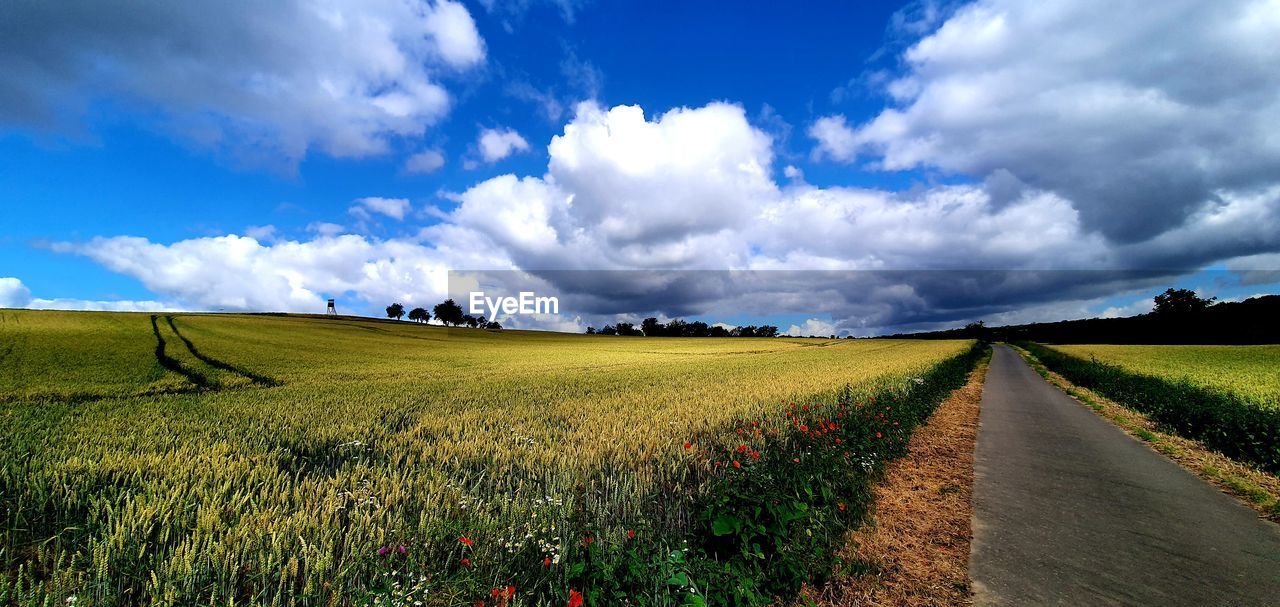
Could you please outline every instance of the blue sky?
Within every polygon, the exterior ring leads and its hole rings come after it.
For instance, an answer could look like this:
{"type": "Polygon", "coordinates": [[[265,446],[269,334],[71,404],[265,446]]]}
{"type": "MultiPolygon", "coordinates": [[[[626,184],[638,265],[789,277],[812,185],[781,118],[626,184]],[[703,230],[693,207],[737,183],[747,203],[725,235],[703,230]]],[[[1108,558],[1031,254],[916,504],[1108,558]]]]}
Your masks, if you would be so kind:
{"type": "MultiPolygon", "coordinates": [[[[767,3],[485,2],[338,2],[322,15],[306,0],[270,9],[224,4],[221,27],[209,28],[196,10],[137,4],[78,8],[75,15],[25,6],[1,29],[0,66],[13,76],[0,86],[0,278],[9,277],[0,304],[57,307],[308,310],[326,296],[340,296],[353,312],[374,314],[390,298],[428,301],[443,294],[441,271],[491,269],[769,269],[1168,270],[1153,284],[1043,280],[1037,290],[994,291],[988,304],[959,306],[945,290],[897,289],[760,313],[735,293],[688,315],[731,322],[757,321],[860,333],[938,326],[980,318],[1015,321],[1139,311],[1159,285],[1176,283],[1231,299],[1276,290],[1266,277],[1280,251],[1274,70],[1267,68],[1280,27],[1266,2],[1172,3],[1153,10],[1140,3],[815,3],[798,10],[767,3]],[[1169,59],[1214,56],[1214,77],[1198,77],[1200,66],[1169,59]],[[422,152],[444,161],[414,170],[406,163],[422,152]],[[351,261],[350,268],[325,267],[329,254],[351,261]],[[485,150],[484,133],[513,145],[485,150]]],[[[541,327],[566,329],[670,310],[621,306],[613,313],[542,320],[541,327]]]]}

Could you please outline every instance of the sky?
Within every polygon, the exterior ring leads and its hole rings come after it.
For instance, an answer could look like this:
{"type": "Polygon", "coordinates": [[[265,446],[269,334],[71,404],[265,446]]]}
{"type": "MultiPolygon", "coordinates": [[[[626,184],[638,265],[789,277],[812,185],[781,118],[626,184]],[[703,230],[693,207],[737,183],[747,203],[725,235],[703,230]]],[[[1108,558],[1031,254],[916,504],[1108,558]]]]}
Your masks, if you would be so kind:
{"type": "Polygon", "coordinates": [[[947,327],[979,319],[999,323],[1144,313],[1155,293],[1174,285],[1229,300],[1280,289],[1280,1],[1008,1],[877,3],[635,3],[580,0],[540,1],[298,0],[196,4],[153,1],[55,4],[22,0],[5,5],[0,33],[0,308],[320,312],[331,296],[345,313],[377,315],[392,301],[428,308],[463,285],[564,294],[560,314],[506,318],[508,326],[572,331],[651,316],[776,325],[793,334],[876,334],[947,327]]]}

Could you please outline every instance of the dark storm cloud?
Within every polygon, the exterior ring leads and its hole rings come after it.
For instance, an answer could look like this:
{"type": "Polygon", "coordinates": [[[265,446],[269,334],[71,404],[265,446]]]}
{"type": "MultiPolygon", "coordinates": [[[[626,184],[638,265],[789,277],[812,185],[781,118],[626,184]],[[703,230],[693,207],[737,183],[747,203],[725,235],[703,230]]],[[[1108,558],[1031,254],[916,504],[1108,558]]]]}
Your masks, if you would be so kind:
{"type": "Polygon", "coordinates": [[[1272,2],[1255,0],[1144,2],[981,0],[963,7],[903,54],[907,72],[887,87],[895,102],[879,116],[855,128],[823,121],[810,132],[832,158],[870,161],[890,170],[928,166],[978,177],[1003,171],[1034,187],[1051,190],[1072,201],[1086,226],[1119,243],[1140,242],[1184,224],[1203,206],[1215,204],[1220,191],[1276,185],[1280,171],[1280,69],[1280,9],[1272,2]]]}

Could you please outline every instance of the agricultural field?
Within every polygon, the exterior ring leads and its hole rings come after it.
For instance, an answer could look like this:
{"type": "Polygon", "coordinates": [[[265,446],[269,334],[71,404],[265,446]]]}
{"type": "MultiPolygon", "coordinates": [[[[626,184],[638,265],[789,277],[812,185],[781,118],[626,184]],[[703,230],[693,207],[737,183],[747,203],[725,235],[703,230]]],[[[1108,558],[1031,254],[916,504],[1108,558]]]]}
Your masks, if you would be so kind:
{"type": "Polygon", "coordinates": [[[562,605],[584,597],[587,605],[762,604],[793,589],[815,570],[829,569],[830,546],[863,517],[869,483],[886,458],[900,454],[911,429],[962,379],[976,356],[970,341],[631,338],[446,328],[368,319],[257,315],[165,315],[0,310],[0,605],[218,605],[562,605]]]}
{"type": "Polygon", "coordinates": [[[1253,465],[1273,474],[1280,474],[1280,346],[1054,345],[1027,344],[1027,348],[1048,367],[1072,381],[1142,413],[1174,433],[1195,440],[1227,456],[1253,465]]]}
{"type": "Polygon", "coordinates": [[[1083,359],[1095,359],[1101,362],[1118,366],[1133,372],[1178,381],[1186,381],[1202,387],[1232,392],[1263,407],[1280,407],[1280,345],[1229,346],[1219,345],[1054,345],[1054,349],[1083,359]]]}

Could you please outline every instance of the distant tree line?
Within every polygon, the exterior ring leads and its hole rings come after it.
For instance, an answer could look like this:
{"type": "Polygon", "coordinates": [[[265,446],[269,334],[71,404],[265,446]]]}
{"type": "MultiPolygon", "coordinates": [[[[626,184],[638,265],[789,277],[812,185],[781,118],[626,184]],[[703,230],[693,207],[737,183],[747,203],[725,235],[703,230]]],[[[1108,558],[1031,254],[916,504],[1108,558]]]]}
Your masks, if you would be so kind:
{"type": "MultiPolygon", "coordinates": [[[[421,307],[414,308],[408,312],[408,320],[425,324],[434,317],[439,323],[456,327],[463,326],[495,330],[503,329],[501,324],[495,320],[488,320],[484,315],[476,316],[465,314],[460,305],[450,298],[434,306],[430,312],[421,307]]],[[[405,306],[397,302],[386,307],[386,313],[388,318],[399,320],[405,316],[405,306]]]]}
{"type": "Polygon", "coordinates": [[[598,330],[594,327],[587,327],[586,334],[657,337],[777,337],[778,327],[770,325],[748,325],[728,329],[719,325],[710,325],[701,321],[687,322],[681,319],[674,319],[662,324],[656,317],[650,317],[643,320],[638,328],[632,323],[621,322],[614,325],[606,325],[598,330]]]}
{"type": "Polygon", "coordinates": [[[1030,341],[1046,343],[1175,344],[1280,344],[1280,296],[1270,295],[1247,299],[1240,302],[1216,302],[1216,298],[1201,298],[1191,290],[1170,288],[1154,298],[1153,312],[1126,318],[1101,318],[992,327],[979,322],[970,324],[961,329],[886,336],[892,338],[923,339],[957,339],[962,338],[1009,342],[1030,341]]]}

